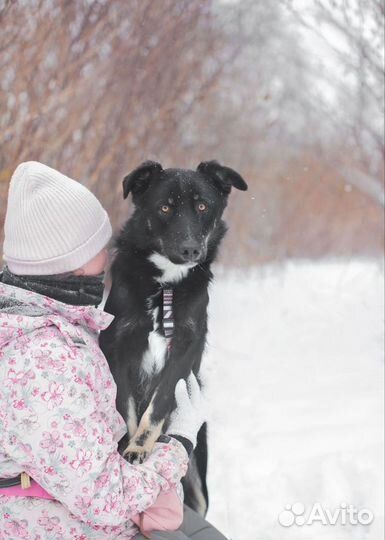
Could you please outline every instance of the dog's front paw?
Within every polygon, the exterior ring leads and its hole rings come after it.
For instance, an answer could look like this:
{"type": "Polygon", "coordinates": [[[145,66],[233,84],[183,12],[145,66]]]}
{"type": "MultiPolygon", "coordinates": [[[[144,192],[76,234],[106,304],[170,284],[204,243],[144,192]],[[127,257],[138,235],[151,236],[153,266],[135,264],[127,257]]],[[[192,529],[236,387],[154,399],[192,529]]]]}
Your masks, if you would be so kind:
{"type": "Polygon", "coordinates": [[[147,459],[149,452],[145,447],[139,446],[134,442],[129,444],[129,445],[123,453],[124,458],[132,464],[141,464],[147,459]]]}
{"type": "Polygon", "coordinates": [[[130,441],[128,446],[122,455],[131,463],[143,463],[152,451],[155,443],[161,433],[161,430],[165,419],[163,419],[155,424],[150,422],[152,407],[151,404],[141,419],[138,429],[133,437],[130,441]]]}

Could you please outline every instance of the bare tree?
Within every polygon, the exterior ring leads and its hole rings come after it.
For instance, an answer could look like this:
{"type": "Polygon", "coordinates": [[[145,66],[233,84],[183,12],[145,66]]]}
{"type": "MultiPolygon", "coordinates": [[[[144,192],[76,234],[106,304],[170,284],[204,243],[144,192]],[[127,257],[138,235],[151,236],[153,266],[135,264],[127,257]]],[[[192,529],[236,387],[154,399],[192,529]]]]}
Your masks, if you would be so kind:
{"type": "Polygon", "coordinates": [[[320,95],[313,103],[313,107],[322,108],[326,119],[333,131],[327,130],[326,152],[333,157],[333,167],[338,169],[347,181],[365,193],[378,203],[384,206],[384,190],[383,183],[385,147],[384,136],[384,38],[385,18],[382,0],[314,0],[307,5],[307,10],[297,7],[295,0],[287,0],[286,5],[297,22],[318,37],[321,43],[325,45],[327,54],[332,60],[319,67],[318,73],[314,75],[315,81],[319,81],[319,86],[328,86],[332,91],[334,98],[331,103],[325,103],[320,95]],[[338,145],[339,151],[330,153],[330,138],[334,139],[334,149],[338,145]],[[333,70],[330,65],[331,61],[335,65],[333,70]]]}
{"type": "Polygon", "coordinates": [[[385,14],[378,0],[316,0],[297,6],[295,0],[225,2],[221,0],[164,0],[157,2],[150,0],[102,0],[70,2],[63,0],[0,1],[0,223],[4,216],[7,187],[12,171],[21,160],[38,159],[89,185],[109,211],[116,229],[128,215],[129,208],[121,195],[121,179],[134,166],[145,159],[156,159],[164,165],[195,167],[201,160],[217,158],[242,172],[250,186],[248,194],[233,193],[227,214],[232,224],[221,261],[242,264],[300,256],[323,256],[328,254],[371,253],[381,251],[381,216],[383,156],[382,116],[383,106],[382,21],[385,14]],[[335,78],[328,65],[315,65],[303,40],[303,29],[320,37],[343,75],[335,78]],[[322,93],[326,87],[332,90],[333,99],[328,101],[322,93]]]}
{"type": "Polygon", "coordinates": [[[1,34],[0,47],[3,51],[0,62],[2,85],[0,92],[2,145],[0,156],[0,178],[6,178],[18,162],[25,159],[41,159],[95,187],[107,204],[112,197],[110,179],[151,153],[158,153],[165,141],[171,144],[186,99],[193,100],[198,92],[193,90],[189,82],[193,77],[198,88],[208,81],[202,70],[203,60],[215,46],[206,2],[171,1],[155,2],[144,0],[137,2],[75,2],[35,0],[28,3],[10,5],[4,13],[6,31],[1,34]],[[20,20],[26,21],[21,33],[20,20]],[[197,42],[197,36],[204,38],[197,42]]]}

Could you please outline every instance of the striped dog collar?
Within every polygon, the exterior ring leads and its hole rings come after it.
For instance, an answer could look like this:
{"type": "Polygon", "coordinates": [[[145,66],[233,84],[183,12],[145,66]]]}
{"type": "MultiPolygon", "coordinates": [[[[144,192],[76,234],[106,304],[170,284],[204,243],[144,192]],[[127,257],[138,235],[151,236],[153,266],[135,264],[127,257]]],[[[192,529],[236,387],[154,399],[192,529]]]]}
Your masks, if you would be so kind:
{"type": "Polygon", "coordinates": [[[173,289],[163,289],[163,329],[164,335],[167,339],[168,347],[170,347],[174,331],[173,305],[173,289]]]}

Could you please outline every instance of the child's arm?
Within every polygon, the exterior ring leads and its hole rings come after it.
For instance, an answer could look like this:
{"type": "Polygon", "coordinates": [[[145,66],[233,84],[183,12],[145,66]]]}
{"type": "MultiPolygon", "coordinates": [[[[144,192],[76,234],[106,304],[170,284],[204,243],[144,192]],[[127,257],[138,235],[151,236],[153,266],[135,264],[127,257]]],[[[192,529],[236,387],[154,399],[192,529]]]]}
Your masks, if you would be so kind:
{"type": "MultiPolygon", "coordinates": [[[[188,457],[183,445],[172,438],[169,443],[157,443],[148,459],[141,465],[130,465],[117,452],[117,443],[91,388],[100,384],[88,363],[86,363],[88,380],[77,383],[71,370],[74,363],[81,365],[85,349],[78,348],[74,359],[73,350],[63,340],[58,329],[56,337],[49,341],[51,357],[66,355],[69,359],[64,364],[65,370],[59,374],[49,368],[40,370],[36,363],[28,368],[33,369],[35,376],[29,387],[16,383],[11,387],[6,414],[8,430],[4,442],[4,449],[11,459],[20,464],[20,471],[25,471],[49,493],[68,508],[70,512],[91,526],[118,526],[152,505],[161,491],[166,492],[176,487],[187,469],[188,457]],[[24,422],[27,417],[34,418],[34,431],[26,431],[24,422]]],[[[19,356],[14,370],[19,372],[25,369],[24,358],[19,356]]],[[[44,351],[43,343],[34,341],[34,349],[44,351]]]]}

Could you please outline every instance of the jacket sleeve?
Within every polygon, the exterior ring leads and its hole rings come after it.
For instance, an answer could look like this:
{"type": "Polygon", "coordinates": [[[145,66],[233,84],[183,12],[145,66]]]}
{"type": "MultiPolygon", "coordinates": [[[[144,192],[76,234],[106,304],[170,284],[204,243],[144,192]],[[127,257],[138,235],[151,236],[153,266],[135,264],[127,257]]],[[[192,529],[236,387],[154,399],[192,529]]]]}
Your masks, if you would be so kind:
{"type": "Polygon", "coordinates": [[[142,465],[131,465],[120,456],[117,450],[117,441],[107,417],[97,401],[96,396],[111,389],[100,389],[97,372],[86,348],[77,348],[76,352],[64,342],[58,331],[56,337],[50,340],[48,354],[46,341],[35,338],[32,354],[17,355],[17,364],[7,369],[5,385],[8,389],[7,430],[4,442],[6,454],[14,461],[49,493],[69,509],[71,513],[92,527],[117,526],[124,524],[132,516],[143,511],[152,505],[160,492],[167,492],[177,486],[187,470],[188,456],[181,443],[173,439],[167,443],[156,443],[153,452],[142,465]]]}

